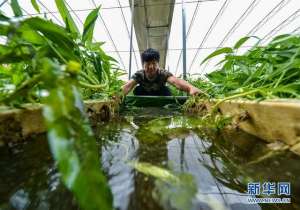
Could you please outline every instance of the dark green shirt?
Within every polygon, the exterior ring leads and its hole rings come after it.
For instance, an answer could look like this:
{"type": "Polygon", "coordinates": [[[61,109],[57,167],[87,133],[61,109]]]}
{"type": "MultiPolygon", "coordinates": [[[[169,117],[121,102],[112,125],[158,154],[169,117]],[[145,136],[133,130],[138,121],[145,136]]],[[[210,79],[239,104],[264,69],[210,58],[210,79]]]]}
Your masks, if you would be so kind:
{"type": "Polygon", "coordinates": [[[166,84],[168,77],[173,76],[169,71],[164,70],[160,69],[159,71],[158,69],[158,74],[156,78],[152,81],[148,80],[145,75],[145,71],[143,70],[137,71],[132,77],[135,81],[147,91],[149,92],[154,91],[158,91],[166,84]]]}

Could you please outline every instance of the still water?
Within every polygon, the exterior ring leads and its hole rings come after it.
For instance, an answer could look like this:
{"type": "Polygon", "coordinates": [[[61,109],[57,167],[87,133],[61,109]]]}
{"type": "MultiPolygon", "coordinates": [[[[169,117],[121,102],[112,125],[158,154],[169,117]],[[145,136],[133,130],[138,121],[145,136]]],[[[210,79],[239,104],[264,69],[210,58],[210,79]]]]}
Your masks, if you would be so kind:
{"type": "MultiPolygon", "coordinates": [[[[213,129],[206,129],[199,126],[199,119],[194,116],[184,116],[179,112],[160,109],[148,108],[123,113],[120,118],[104,124],[100,124],[94,128],[97,139],[98,150],[101,157],[99,164],[104,170],[113,194],[115,209],[128,210],[190,209],[194,210],[207,209],[250,209],[300,209],[300,169],[299,165],[300,157],[288,151],[276,151],[254,137],[239,131],[229,131],[217,132],[213,129]],[[258,182],[262,184],[266,182],[289,182],[291,186],[291,195],[287,196],[270,195],[269,197],[286,197],[291,198],[291,204],[248,204],[247,183],[258,182]],[[169,172],[180,181],[162,180],[160,174],[169,172]],[[142,163],[141,167],[132,167],[136,163],[142,163]],[[166,171],[159,171],[160,167],[166,171]]],[[[0,210],[13,209],[34,209],[38,210],[79,209],[73,196],[62,184],[54,162],[49,151],[45,135],[40,135],[27,142],[9,147],[0,147],[0,210]]]]}

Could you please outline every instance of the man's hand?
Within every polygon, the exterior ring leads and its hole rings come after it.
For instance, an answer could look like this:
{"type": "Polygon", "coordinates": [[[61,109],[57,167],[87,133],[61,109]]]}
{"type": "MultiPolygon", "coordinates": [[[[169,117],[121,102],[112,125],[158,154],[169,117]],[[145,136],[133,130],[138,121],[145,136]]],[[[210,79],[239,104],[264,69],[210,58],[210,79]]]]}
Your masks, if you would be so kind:
{"type": "Polygon", "coordinates": [[[200,95],[207,95],[202,91],[190,84],[186,81],[178,78],[174,76],[170,76],[167,80],[167,82],[175,86],[177,89],[182,90],[193,96],[200,95]]]}
{"type": "Polygon", "coordinates": [[[137,84],[138,83],[134,80],[132,79],[128,81],[122,88],[122,92],[125,97],[137,84]]]}
{"type": "Polygon", "coordinates": [[[201,91],[197,88],[193,86],[191,86],[189,92],[190,95],[195,96],[203,94],[202,91],[201,91]]]}
{"type": "Polygon", "coordinates": [[[198,96],[210,98],[211,97],[208,93],[197,88],[193,86],[192,86],[189,91],[189,94],[193,96],[198,96]]]}
{"type": "Polygon", "coordinates": [[[125,95],[121,93],[121,94],[116,93],[116,94],[113,95],[112,98],[114,100],[118,103],[121,104],[123,102],[125,95]]]}

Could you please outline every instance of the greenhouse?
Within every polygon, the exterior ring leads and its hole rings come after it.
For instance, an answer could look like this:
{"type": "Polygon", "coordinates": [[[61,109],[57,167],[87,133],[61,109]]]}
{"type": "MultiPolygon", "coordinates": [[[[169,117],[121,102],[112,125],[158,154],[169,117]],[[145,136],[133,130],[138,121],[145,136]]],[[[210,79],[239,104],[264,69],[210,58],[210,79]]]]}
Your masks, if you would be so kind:
{"type": "Polygon", "coordinates": [[[1,0],[0,6],[0,210],[204,210],[269,210],[277,209],[300,210],[300,0],[90,0],[82,1],[60,0],[1,0]]]}

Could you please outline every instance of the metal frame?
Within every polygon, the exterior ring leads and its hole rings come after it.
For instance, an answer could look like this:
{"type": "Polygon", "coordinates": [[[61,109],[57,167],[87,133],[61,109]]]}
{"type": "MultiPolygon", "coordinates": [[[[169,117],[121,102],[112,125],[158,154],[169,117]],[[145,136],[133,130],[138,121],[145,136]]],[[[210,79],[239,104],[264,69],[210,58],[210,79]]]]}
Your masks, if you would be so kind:
{"type": "Polygon", "coordinates": [[[228,5],[230,0],[226,0],[221,7],[209,28],[201,42],[198,48],[199,48],[196,52],[196,53],[193,58],[191,64],[190,64],[188,73],[190,73],[192,65],[193,65],[199,53],[199,49],[201,49],[208,38],[213,29],[219,20],[223,13],[226,9],[228,5]]]}
{"type": "MultiPolygon", "coordinates": [[[[193,24],[195,20],[199,10],[200,2],[197,2],[197,4],[193,14],[192,19],[189,25],[188,31],[186,35],[186,39],[187,39],[193,26],[193,24]]],[[[177,62],[175,71],[175,75],[177,75],[177,73],[178,69],[182,54],[182,48],[177,62]]],[[[168,51],[169,53],[169,50],[168,51]]]]}
{"type": "MultiPolygon", "coordinates": [[[[220,18],[226,9],[230,1],[231,0],[225,0],[201,42],[198,48],[186,48],[186,41],[192,29],[193,25],[198,13],[200,3],[205,2],[216,2],[220,0],[195,0],[170,3],[158,3],[152,4],[130,5],[122,6],[120,0],[116,0],[120,3],[118,7],[104,7],[100,10],[121,9],[122,18],[126,28],[130,41],[130,51],[122,51],[118,50],[116,44],[113,39],[111,33],[104,20],[101,14],[99,14],[100,19],[104,26],[106,33],[112,44],[115,51],[106,51],[117,53],[120,63],[125,70],[125,66],[122,58],[120,52],[130,52],[129,65],[129,79],[132,71],[132,53],[134,53],[135,60],[135,64],[138,70],[138,63],[136,53],[141,51],[133,49],[133,20],[131,23],[131,27],[130,32],[122,9],[131,7],[132,11],[132,19],[134,15],[134,7],[146,7],[162,5],[168,5],[172,6],[177,5],[182,5],[182,48],[169,49],[167,46],[167,54],[171,51],[181,51],[177,62],[175,75],[176,75],[181,58],[183,61],[183,76],[186,80],[187,69],[186,68],[186,50],[197,50],[188,69],[188,73],[190,73],[192,67],[201,49],[217,49],[223,46],[230,36],[242,23],[257,5],[259,0],[253,0],[245,11],[230,29],[217,47],[204,47],[205,43],[216,26],[220,18]],[[192,19],[189,25],[188,31],[186,34],[186,23],[185,4],[189,4],[192,3],[197,3],[192,19]]],[[[289,4],[292,0],[282,0],[274,6],[255,26],[250,29],[247,35],[253,35],[281,10],[289,4]]],[[[271,38],[281,30],[297,19],[300,15],[300,9],[289,16],[269,32],[262,38],[261,42],[265,42],[271,38]]],[[[50,14],[60,24],[64,24],[60,18],[56,17],[55,13],[59,11],[50,11],[44,3],[40,0],[37,0],[46,11],[45,13],[39,13],[31,14],[22,8],[25,13],[23,16],[32,16],[46,14],[50,14]]],[[[70,10],[81,24],[85,25],[76,12],[87,11],[92,10],[96,8],[88,9],[81,9],[73,10],[71,6],[66,0],[66,4],[70,10]]],[[[296,27],[291,33],[298,33],[300,27],[296,27]]],[[[10,1],[4,0],[0,5],[0,7],[10,1]]],[[[253,46],[241,46],[244,48],[249,48],[253,46]]],[[[96,7],[95,1],[91,0],[94,6],[96,7]]],[[[204,71],[208,65],[207,63],[203,70],[204,71]]],[[[133,2],[135,0],[129,0],[133,2]]]]}

